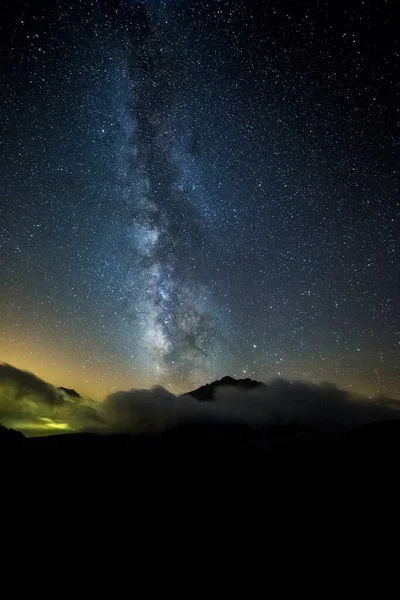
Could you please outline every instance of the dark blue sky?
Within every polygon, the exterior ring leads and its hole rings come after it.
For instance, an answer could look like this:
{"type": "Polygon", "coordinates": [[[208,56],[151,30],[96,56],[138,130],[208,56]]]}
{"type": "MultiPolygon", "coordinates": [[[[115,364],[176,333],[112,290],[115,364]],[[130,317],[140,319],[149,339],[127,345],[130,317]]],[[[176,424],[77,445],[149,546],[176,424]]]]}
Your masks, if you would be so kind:
{"type": "Polygon", "coordinates": [[[399,52],[396,2],[277,1],[139,2],[131,0],[37,2],[6,1],[2,28],[1,145],[1,232],[0,359],[95,396],[125,386],[161,384],[180,391],[227,374],[266,380],[275,376],[331,381],[370,394],[400,395],[398,365],[400,345],[399,298],[399,52]]]}

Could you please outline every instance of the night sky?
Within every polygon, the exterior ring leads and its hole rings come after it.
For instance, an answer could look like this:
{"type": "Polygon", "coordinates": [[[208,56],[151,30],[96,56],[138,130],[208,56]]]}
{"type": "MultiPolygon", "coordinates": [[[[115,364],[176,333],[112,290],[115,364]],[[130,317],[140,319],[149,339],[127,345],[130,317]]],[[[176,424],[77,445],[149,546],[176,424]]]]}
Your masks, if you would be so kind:
{"type": "Polygon", "coordinates": [[[49,381],[97,398],[114,390],[160,384],[177,393],[227,375],[267,380],[278,376],[289,380],[328,381],[363,394],[400,396],[399,362],[400,346],[400,252],[399,9],[397,0],[345,1],[331,0],[197,1],[115,0],[4,0],[1,11],[0,164],[0,361],[28,370],[49,381]]]}

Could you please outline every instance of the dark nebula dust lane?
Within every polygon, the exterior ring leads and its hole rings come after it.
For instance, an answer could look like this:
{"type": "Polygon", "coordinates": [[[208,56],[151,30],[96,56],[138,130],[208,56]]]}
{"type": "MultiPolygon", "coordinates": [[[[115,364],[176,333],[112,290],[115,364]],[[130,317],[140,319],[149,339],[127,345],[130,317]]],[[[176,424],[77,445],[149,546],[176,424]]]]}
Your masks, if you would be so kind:
{"type": "Polygon", "coordinates": [[[332,0],[250,2],[227,0],[87,0],[23,2],[6,0],[1,24],[0,155],[1,207],[0,360],[30,371],[47,381],[99,398],[114,390],[158,384],[179,393],[228,374],[265,381],[275,377],[331,382],[366,395],[399,396],[399,172],[398,87],[399,57],[396,1],[369,4],[356,0],[338,4],[332,0]]]}

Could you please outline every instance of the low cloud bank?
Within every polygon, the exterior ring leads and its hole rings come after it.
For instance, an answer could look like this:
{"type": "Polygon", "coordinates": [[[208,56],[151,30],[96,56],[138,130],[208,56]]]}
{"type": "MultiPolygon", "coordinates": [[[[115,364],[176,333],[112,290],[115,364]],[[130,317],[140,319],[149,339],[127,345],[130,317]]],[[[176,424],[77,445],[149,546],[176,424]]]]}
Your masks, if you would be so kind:
{"type": "Polygon", "coordinates": [[[0,423],[8,427],[22,431],[25,435],[30,436],[80,431],[99,431],[106,426],[95,402],[81,397],[72,397],[63,391],[47,383],[33,374],[19,369],[7,364],[0,364],[0,423]]]}
{"type": "Polygon", "coordinates": [[[89,399],[73,396],[49,384],[32,374],[3,363],[0,367],[0,424],[22,431],[27,436],[55,433],[84,431],[108,433],[155,433],[190,422],[233,422],[244,423],[254,426],[273,424],[302,426],[325,431],[332,431],[353,427],[360,424],[400,417],[400,401],[393,399],[370,399],[344,391],[331,384],[310,384],[277,379],[264,386],[246,391],[226,386],[217,388],[214,402],[199,402],[190,396],[175,396],[160,386],[149,390],[133,390],[117,392],[106,397],[103,402],[95,402],[89,399]]]}
{"type": "Polygon", "coordinates": [[[101,405],[102,413],[111,431],[129,433],[144,433],[159,432],[179,425],[190,419],[202,414],[202,408],[196,400],[190,397],[179,397],[159,386],[149,390],[140,390],[120,391],[108,396],[101,405]]]}
{"type": "Polygon", "coordinates": [[[394,418],[400,418],[400,401],[392,399],[377,398],[371,399],[345,391],[330,383],[315,384],[298,381],[293,382],[283,379],[274,379],[269,384],[243,392],[232,387],[222,387],[217,389],[215,399],[215,406],[218,414],[253,424],[303,425],[324,430],[332,430],[352,427],[364,423],[394,418]]]}

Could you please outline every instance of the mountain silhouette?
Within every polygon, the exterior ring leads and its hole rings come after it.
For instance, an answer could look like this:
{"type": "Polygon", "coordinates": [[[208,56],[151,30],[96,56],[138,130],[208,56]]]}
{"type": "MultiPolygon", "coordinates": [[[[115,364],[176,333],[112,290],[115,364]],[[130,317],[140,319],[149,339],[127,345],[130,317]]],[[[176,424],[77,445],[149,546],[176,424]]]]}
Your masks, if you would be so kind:
{"type": "Polygon", "coordinates": [[[64,392],[65,393],[70,396],[76,398],[80,398],[81,396],[80,394],[73,389],[62,387],[58,387],[57,389],[64,392]]]}
{"type": "Polygon", "coordinates": [[[217,388],[224,387],[233,387],[241,391],[247,391],[251,389],[262,387],[266,387],[264,383],[249,378],[241,379],[236,379],[230,376],[226,376],[221,379],[205,385],[185,394],[185,395],[189,395],[201,402],[206,401],[213,401],[215,398],[215,392],[217,388]]]}
{"type": "Polygon", "coordinates": [[[13,430],[15,429],[8,428],[0,424],[0,445],[12,443],[11,444],[23,442],[25,440],[25,436],[19,431],[13,430]]]}

